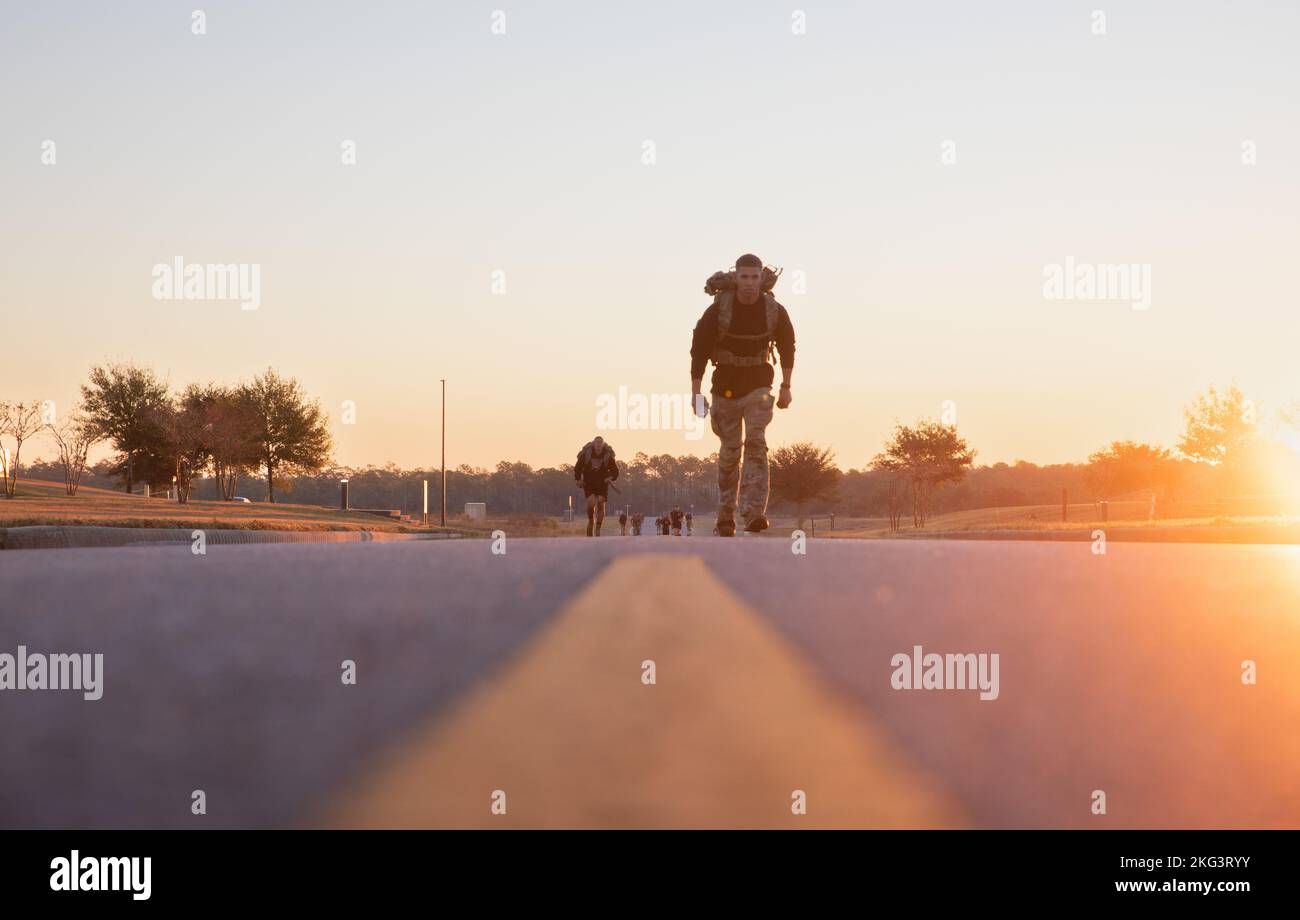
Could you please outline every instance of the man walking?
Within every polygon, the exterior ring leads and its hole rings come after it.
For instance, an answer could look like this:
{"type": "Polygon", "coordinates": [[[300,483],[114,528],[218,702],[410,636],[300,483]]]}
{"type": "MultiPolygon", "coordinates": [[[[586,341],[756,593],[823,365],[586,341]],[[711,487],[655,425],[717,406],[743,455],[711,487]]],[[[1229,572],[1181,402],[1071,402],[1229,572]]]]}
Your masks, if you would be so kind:
{"type": "Polygon", "coordinates": [[[583,447],[578,454],[574,470],[576,486],[583,490],[586,500],[588,522],[587,527],[587,537],[599,536],[605,513],[609,482],[618,478],[619,472],[613,449],[605,443],[601,436],[597,436],[583,447]]]}
{"type": "Polygon", "coordinates": [[[711,385],[712,396],[711,427],[721,440],[718,463],[719,505],[716,528],[720,536],[735,536],[737,509],[746,531],[757,533],[769,527],[765,514],[769,493],[769,475],[765,431],[773,416],[773,407],[787,409],[792,400],[790,384],[794,361],[795,334],[788,314],[770,292],[777,274],[765,269],[759,257],[749,253],[737,259],[733,273],[713,277],[722,281],[720,290],[695,326],[691,350],[692,393],[699,412],[710,412],[709,402],[701,394],[703,373],[709,359],[715,364],[711,385]],[[772,399],[774,370],[770,361],[773,345],[780,356],[782,380],[777,400],[772,399]]]}

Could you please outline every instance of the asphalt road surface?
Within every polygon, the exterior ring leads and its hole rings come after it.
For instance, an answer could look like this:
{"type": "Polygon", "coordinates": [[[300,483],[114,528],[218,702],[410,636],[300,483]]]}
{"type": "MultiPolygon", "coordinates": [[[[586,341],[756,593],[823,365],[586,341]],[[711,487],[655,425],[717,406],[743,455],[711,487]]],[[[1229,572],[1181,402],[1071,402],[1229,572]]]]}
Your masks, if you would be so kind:
{"type": "Polygon", "coordinates": [[[0,552],[0,654],[103,653],[102,698],[88,701],[76,690],[0,689],[0,827],[558,826],[563,827],[1298,827],[1300,816],[1300,547],[1115,544],[1098,556],[1090,543],[809,541],[802,556],[778,538],[621,538],[529,539],[439,543],[211,546],[199,557],[186,546],[0,552]],[[896,689],[896,656],[919,646],[923,654],[997,655],[996,699],[975,689],[896,689]],[[344,683],[345,662],[355,662],[356,683],[344,683]]]}

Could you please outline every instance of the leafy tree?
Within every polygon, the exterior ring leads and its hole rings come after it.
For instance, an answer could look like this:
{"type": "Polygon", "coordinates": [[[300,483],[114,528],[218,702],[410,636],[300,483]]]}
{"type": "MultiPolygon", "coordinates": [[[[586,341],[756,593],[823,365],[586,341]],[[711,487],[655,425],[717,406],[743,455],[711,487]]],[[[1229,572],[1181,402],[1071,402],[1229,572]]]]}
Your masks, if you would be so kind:
{"type": "Polygon", "coordinates": [[[266,473],[268,501],[275,502],[275,485],[285,488],[288,476],[302,472],[317,471],[327,464],[332,448],[332,440],[325,416],[318,402],[309,402],[300,382],[283,378],[269,367],[266,372],[241,388],[241,395],[257,418],[254,436],[260,466],[266,473]]]}
{"type": "Polygon", "coordinates": [[[1176,473],[1176,465],[1169,450],[1144,443],[1130,441],[1115,441],[1106,448],[1090,455],[1085,477],[1096,499],[1106,499],[1140,490],[1152,489],[1166,494],[1171,490],[1176,473]]]}
{"type": "Polygon", "coordinates": [[[1183,454],[1195,461],[1218,465],[1230,465],[1246,442],[1256,433],[1254,404],[1246,399],[1234,383],[1222,395],[1212,386],[1184,410],[1186,428],[1178,447],[1183,454]]]}
{"type": "Polygon", "coordinates": [[[975,453],[957,433],[955,427],[922,418],[914,428],[898,424],[884,451],[873,460],[872,468],[900,478],[909,484],[914,527],[923,527],[931,512],[933,494],[945,484],[961,480],[972,463],[975,453]]]}
{"type": "Polygon", "coordinates": [[[207,468],[212,459],[215,415],[221,390],[213,385],[190,384],[176,401],[157,411],[157,422],[162,433],[166,454],[173,463],[178,503],[188,503],[194,476],[207,468]]]}
{"type": "Polygon", "coordinates": [[[170,403],[167,385],[156,377],[151,369],[115,363],[107,368],[95,366],[91,371],[89,384],[82,386],[83,411],[99,436],[111,441],[119,456],[116,464],[129,494],[142,471],[146,480],[154,484],[170,465],[165,462],[164,436],[159,424],[160,414],[165,412],[170,403]]]}
{"type": "Polygon", "coordinates": [[[835,463],[833,449],[821,449],[807,441],[777,448],[769,457],[773,502],[789,502],[795,506],[799,529],[803,530],[807,506],[813,501],[833,499],[842,475],[835,463]]]}

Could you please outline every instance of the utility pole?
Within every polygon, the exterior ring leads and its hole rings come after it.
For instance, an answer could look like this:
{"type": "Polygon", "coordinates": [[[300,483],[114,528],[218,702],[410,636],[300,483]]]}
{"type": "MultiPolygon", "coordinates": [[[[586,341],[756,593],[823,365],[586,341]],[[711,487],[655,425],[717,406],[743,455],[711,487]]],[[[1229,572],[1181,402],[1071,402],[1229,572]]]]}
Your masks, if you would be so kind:
{"type": "Polygon", "coordinates": [[[446,380],[441,378],[442,388],[442,434],[441,438],[442,446],[441,475],[441,526],[446,527],[447,482],[446,477],[445,438],[446,392],[446,380]]]}

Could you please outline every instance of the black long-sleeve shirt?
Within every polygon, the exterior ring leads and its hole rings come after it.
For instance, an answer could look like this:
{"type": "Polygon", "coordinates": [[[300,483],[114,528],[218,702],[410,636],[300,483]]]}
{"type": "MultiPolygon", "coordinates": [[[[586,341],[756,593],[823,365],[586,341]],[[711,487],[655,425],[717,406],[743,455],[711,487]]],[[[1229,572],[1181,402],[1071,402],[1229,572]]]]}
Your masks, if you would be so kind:
{"type": "MultiPolygon", "coordinates": [[[[771,364],[765,363],[750,366],[718,365],[712,374],[711,393],[729,398],[739,398],[760,387],[773,385],[774,370],[771,364]]],[[[715,302],[707,308],[694,328],[691,350],[691,379],[702,378],[718,339],[718,307],[715,302]]],[[[762,295],[754,303],[746,305],[734,299],[729,332],[739,335],[759,335],[767,329],[766,308],[762,295]]],[[[774,336],[782,367],[792,369],[794,365],[795,335],[790,318],[785,308],[778,303],[778,319],[774,336]]],[[[728,336],[724,344],[727,350],[739,356],[765,355],[766,345],[760,340],[734,339],[728,336]]]]}
{"type": "Polygon", "coordinates": [[[597,457],[594,452],[587,449],[591,446],[587,444],[579,453],[574,469],[575,480],[580,480],[591,486],[596,486],[608,480],[613,480],[619,478],[619,471],[612,448],[607,443],[601,456],[597,457]]]}

